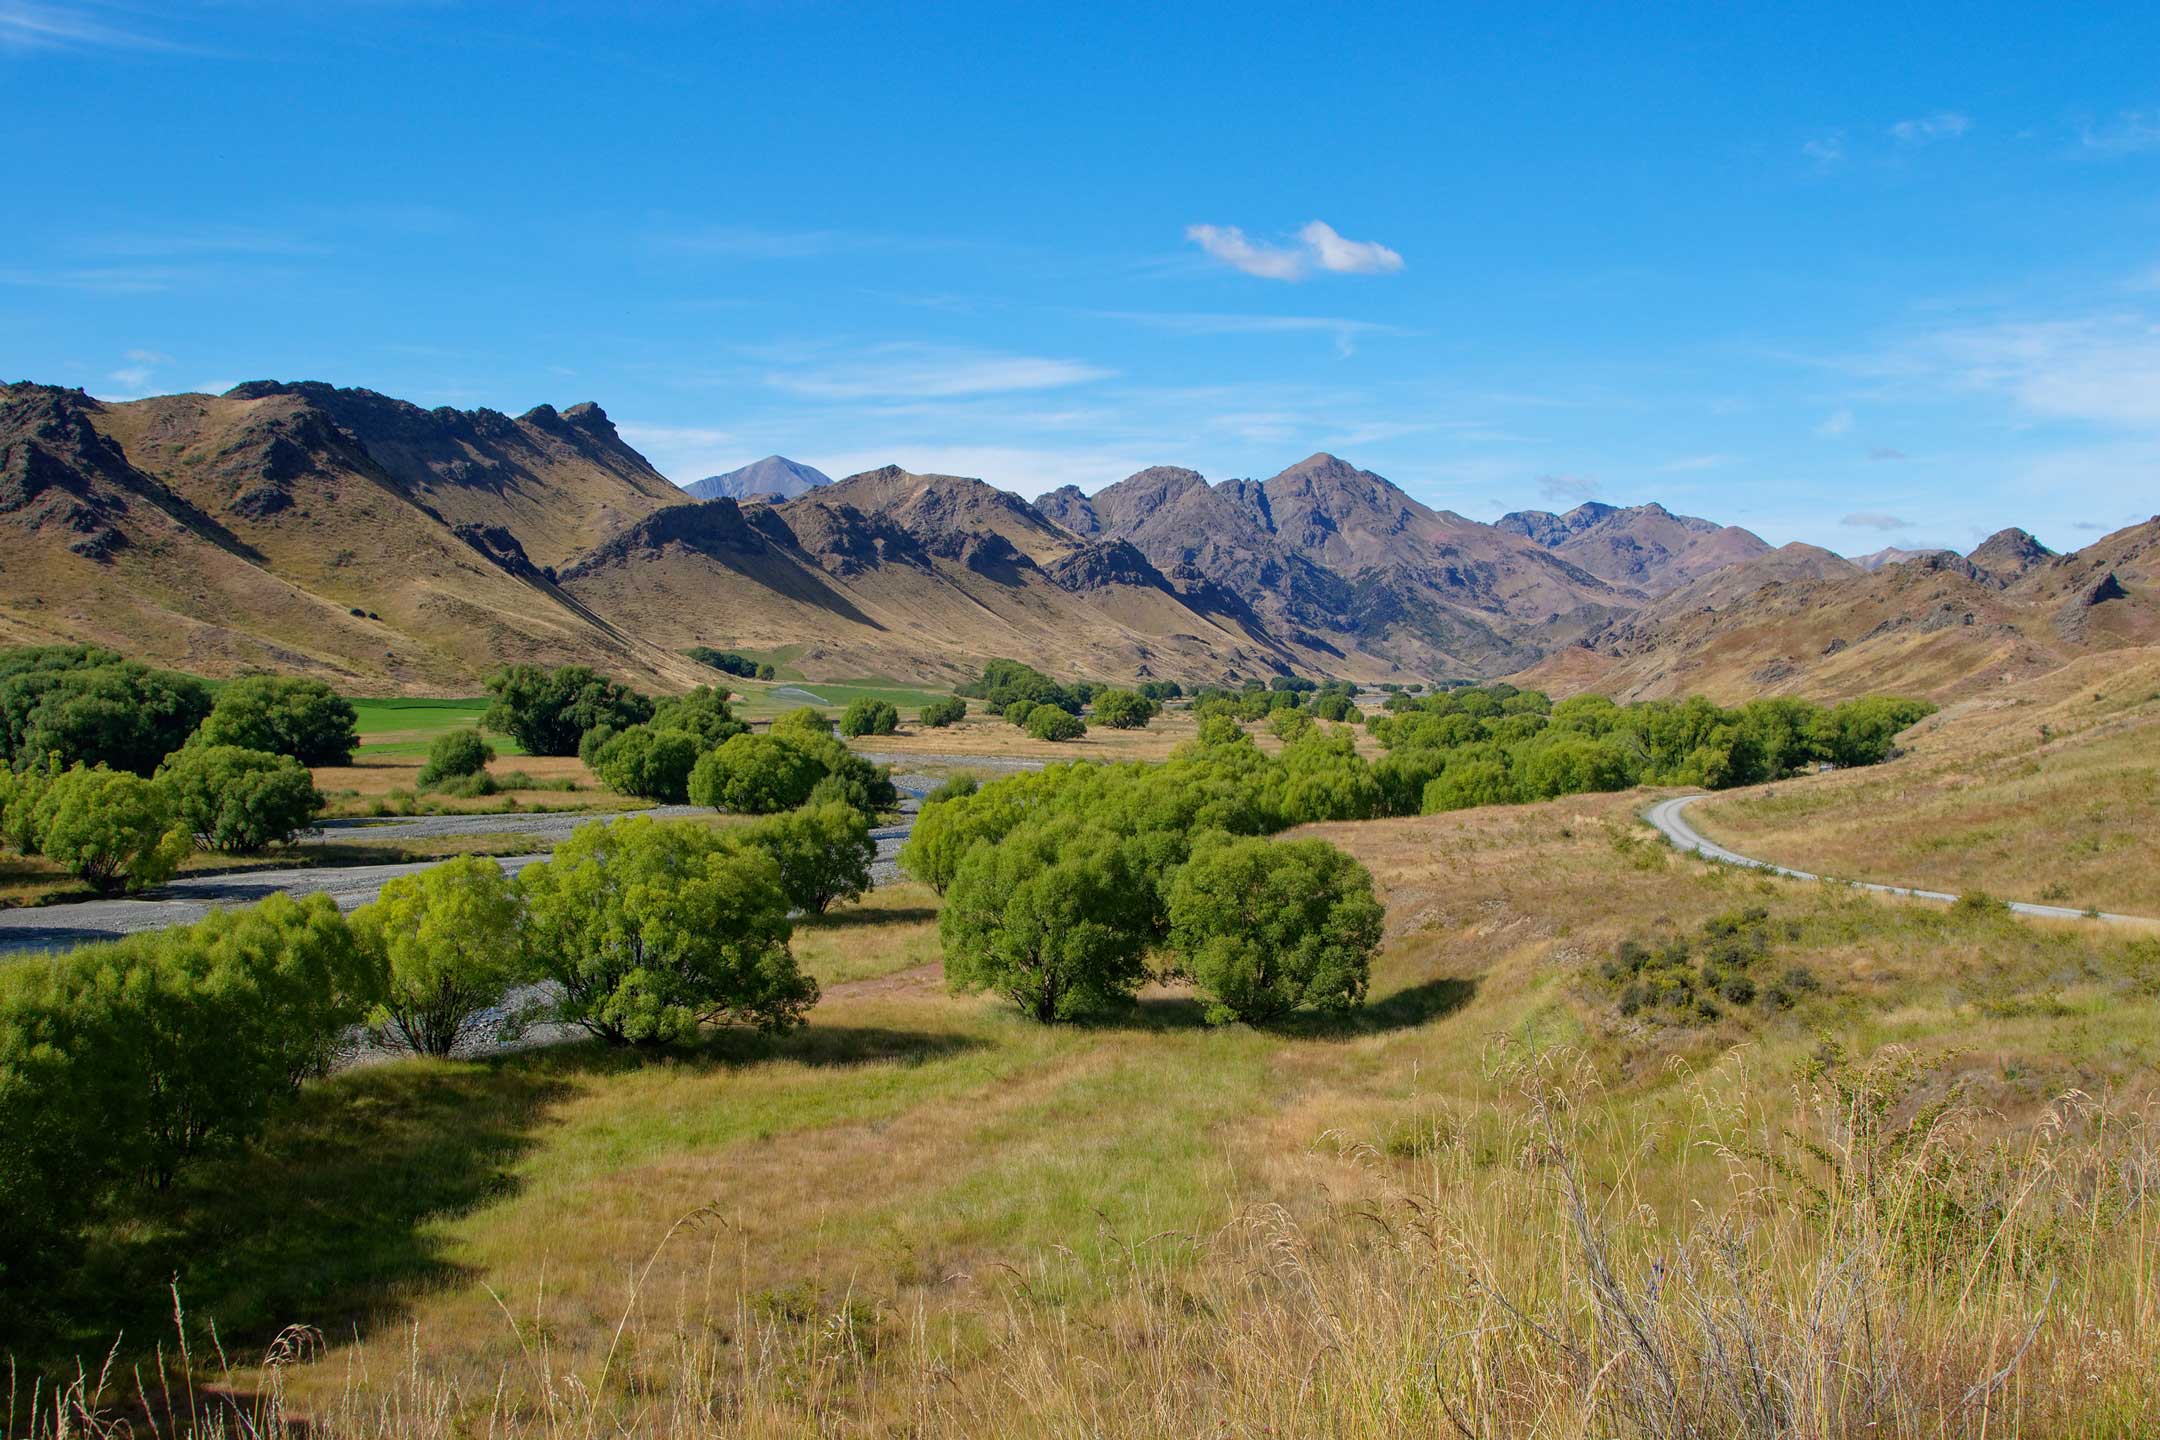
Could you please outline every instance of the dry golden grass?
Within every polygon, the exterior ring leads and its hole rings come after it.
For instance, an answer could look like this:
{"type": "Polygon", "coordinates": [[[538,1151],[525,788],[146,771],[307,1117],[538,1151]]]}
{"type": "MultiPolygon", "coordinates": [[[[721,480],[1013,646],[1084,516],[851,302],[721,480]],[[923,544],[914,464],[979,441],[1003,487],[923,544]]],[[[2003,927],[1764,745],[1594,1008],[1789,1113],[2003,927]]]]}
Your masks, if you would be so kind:
{"type": "Polygon", "coordinates": [[[488,773],[497,777],[529,776],[537,785],[508,788],[493,795],[464,798],[418,790],[418,777],[426,756],[418,753],[358,754],[351,765],[315,768],[315,785],[330,798],[324,813],[328,818],[408,813],[485,813],[540,810],[605,812],[644,808],[649,802],[608,792],[578,757],[513,756],[491,762],[488,773]]]}
{"type": "Polygon", "coordinates": [[[2136,938],[1882,900],[1703,865],[1658,846],[1634,819],[1641,796],[1605,796],[1318,830],[1368,862],[1389,899],[1389,934],[1366,1013],[1347,1025],[1208,1029],[1184,995],[1154,991],[1123,1024],[1036,1028],[990,1000],[951,996],[920,959],[934,943],[931,896],[899,889],[803,930],[798,949],[829,986],[806,1032],[779,1040],[724,1034],[693,1054],[653,1061],[571,1046],[477,1064],[379,1066],[310,1088],[301,1112],[252,1153],[198,1177],[220,1244],[196,1255],[137,1233],[134,1268],[99,1267],[103,1296],[147,1290],[137,1328],[155,1325],[161,1280],[177,1273],[198,1368],[214,1375],[213,1320],[238,1393],[333,1435],[1567,1435],[2147,1434],[2160,1411],[2160,1219],[2152,1091],[2160,1050],[2160,954],[2136,938]],[[1713,1025],[1675,1028],[1621,1016],[1596,967],[1621,939],[1684,931],[1743,904],[1767,908],[1826,987],[1791,1013],[1730,1012],[1713,1025]]]}
{"type": "Polygon", "coordinates": [[[1957,893],[1978,889],[2005,898],[2160,917],[2160,681],[2160,657],[2148,649],[2081,661],[2045,678],[1949,707],[1911,733],[1908,753],[1893,763],[1723,794],[1691,806],[1690,815],[1704,833],[1744,854],[1842,878],[1885,881],[1957,893]]]}

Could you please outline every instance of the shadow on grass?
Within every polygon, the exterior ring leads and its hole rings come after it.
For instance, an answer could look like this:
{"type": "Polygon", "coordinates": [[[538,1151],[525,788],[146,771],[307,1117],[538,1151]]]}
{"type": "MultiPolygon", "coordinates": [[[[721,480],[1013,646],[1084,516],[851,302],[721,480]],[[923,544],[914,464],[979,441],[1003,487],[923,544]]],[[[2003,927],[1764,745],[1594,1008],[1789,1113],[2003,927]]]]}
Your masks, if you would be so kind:
{"type": "MultiPolygon", "coordinates": [[[[1439,978],[1397,990],[1345,1015],[1331,1015],[1302,1012],[1256,1027],[1288,1037],[1311,1039],[1345,1038],[1411,1028],[1437,1020],[1462,1008],[1476,992],[1474,979],[1439,978]]],[[[1206,1004],[1196,996],[1184,993],[1154,993],[1141,996],[1127,1009],[1094,1017],[1083,1023],[1102,1029],[1169,1031],[1206,1028],[1206,1004]]]]}
{"type": "Polygon", "coordinates": [[[211,1324],[235,1363],[247,1363],[285,1325],[302,1322],[336,1338],[395,1317],[403,1296],[457,1281],[466,1271],[448,1257],[434,1225],[489,1203],[516,1188],[515,1167],[547,1122],[546,1111],[574,1089],[567,1078],[528,1066],[409,1062],[361,1068],[308,1087],[247,1150],[187,1166],[174,1189],[118,1216],[95,1237],[55,1329],[72,1349],[100,1353],[121,1333],[128,1353],[173,1340],[174,1288],[186,1312],[190,1345],[207,1344],[211,1324]]]}
{"type": "Polygon", "coordinates": [[[580,1041],[527,1051],[499,1063],[559,1076],[617,1075],[657,1064],[681,1066],[701,1071],[782,1060],[815,1067],[840,1067],[896,1061],[918,1063],[985,1048],[986,1040],[960,1033],[906,1030],[879,1026],[827,1025],[813,1020],[808,1026],[786,1034],[768,1034],[745,1028],[711,1029],[696,1045],[647,1049],[580,1041]]]}
{"type": "Polygon", "coordinates": [[[897,906],[893,907],[858,906],[832,910],[820,915],[806,915],[795,921],[797,930],[816,931],[833,931],[936,921],[939,911],[933,906],[897,906]]]}
{"type": "Polygon", "coordinates": [[[100,1227],[69,1284],[52,1298],[45,1343],[24,1359],[71,1368],[74,1356],[96,1361],[121,1335],[124,1358],[174,1344],[174,1289],[185,1312],[188,1342],[198,1356],[220,1343],[235,1364],[251,1364],[284,1326],[303,1323],[336,1340],[396,1323],[415,1294],[471,1281],[472,1272],[452,1256],[443,1223],[515,1194],[521,1160],[545,1139],[554,1109],[601,1078],[663,1064],[709,1069],[783,1060],[818,1066],[927,1061],[983,1047],[985,1041],[965,1035],[815,1024],[784,1036],[720,1029],[692,1047],[645,1052],[578,1040],[483,1061],[404,1061],[357,1068],[308,1086],[252,1146],[186,1167],[172,1193],[144,1200],[100,1227]]]}

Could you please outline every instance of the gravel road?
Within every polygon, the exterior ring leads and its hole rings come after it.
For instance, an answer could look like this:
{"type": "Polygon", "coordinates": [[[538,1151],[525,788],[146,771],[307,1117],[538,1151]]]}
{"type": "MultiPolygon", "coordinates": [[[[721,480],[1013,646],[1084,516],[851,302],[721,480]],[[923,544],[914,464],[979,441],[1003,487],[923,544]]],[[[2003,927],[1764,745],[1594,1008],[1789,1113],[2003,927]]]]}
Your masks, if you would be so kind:
{"type": "MultiPolygon", "coordinates": [[[[1842,881],[1740,855],[1704,837],[1685,820],[1685,808],[1708,796],[1699,794],[1658,801],[1643,817],[1676,847],[1716,861],[1763,870],[1794,879],[1850,884],[1867,891],[1941,902],[1955,902],[1959,897],[1953,894],[1873,882],[1842,881]]],[[[2014,913],[2045,918],[2098,920],[2108,922],[2152,925],[2160,922],[2148,918],[2016,901],[2006,902],[2014,913]]]]}

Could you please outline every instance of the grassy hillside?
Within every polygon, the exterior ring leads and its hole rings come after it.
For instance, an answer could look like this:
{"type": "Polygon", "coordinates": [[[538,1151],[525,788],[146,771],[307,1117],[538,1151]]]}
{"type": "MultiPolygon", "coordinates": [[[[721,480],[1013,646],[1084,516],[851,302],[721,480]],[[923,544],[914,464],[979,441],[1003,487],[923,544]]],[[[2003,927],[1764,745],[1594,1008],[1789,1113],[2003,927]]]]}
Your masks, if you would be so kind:
{"type": "Polygon", "coordinates": [[[123,1327],[133,1347],[171,1330],[175,1282],[197,1367],[252,1403],[269,1394],[337,1434],[1110,1435],[1656,1434],[1677,1406],[1698,1434],[1733,1434],[1765,1406],[1785,1433],[2139,1434],[2160,1408],[2160,1285],[2154,1284],[2154,1066],[2160,1062],[2160,955],[2148,940],[1863,897],[1706,866],[1656,846],[1634,819],[1642,796],[1605,796],[1319,830],[1372,865],[1389,901],[1388,937],[1366,1012],[1340,1025],[1209,1029],[1184,994],[1151,991],[1123,1023],[1046,1029],[940,983],[931,893],[902,887],[803,927],[797,951],[827,985],[808,1030],[777,1041],[722,1033],[693,1053],[655,1063],[575,1045],[481,1063],[381,1065],[311,1086],[299,1111],[250,1152],[195,1172],[168,1205],[107,1236],[64,1304],[71,1337],[94,1361],[123,1327]],[[1601,969],[1623,946],[1695,938],[1717,916],[1767,937],[1766,973],[1805,968],[1792,1009],[1722,1002],[1716,1020],[1679,1024],[1632,1012],[1601,969]]]}
{"type": "Polygon", "coordinates": [[[1703,833],[1745,854],[1843,878],[1889,881],[1957,893],[1977,889],[2005,898],[2160,916],[2160,685],[2160,652],[2146,649],[2082,661],[2042,678],[1946,708],[1910,733],[1908,755],[1892,764],[1722,794],[1692,806],[1689,814],[1703,833]]]}

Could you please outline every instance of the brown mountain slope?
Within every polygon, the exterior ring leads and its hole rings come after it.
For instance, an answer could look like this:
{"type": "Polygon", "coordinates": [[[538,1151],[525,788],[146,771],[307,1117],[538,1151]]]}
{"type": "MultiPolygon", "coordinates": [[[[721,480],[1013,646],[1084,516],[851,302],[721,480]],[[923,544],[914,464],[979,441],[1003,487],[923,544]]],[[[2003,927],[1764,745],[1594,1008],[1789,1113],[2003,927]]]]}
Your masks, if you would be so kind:
{"type": "Polygon", "coordinates": [[[2042,562],[2005,588],[1995,575],[1955,555],[1927,556],[1868,572],[1813,547],[1790,546],[1685,586],[1589,638],[1582,650],[1552,656],[1521,674],[1520,682],[1640,698],[1700,692],[1728,702],[1767,692],[1832,698],[1891,690],[1950,701],[2057,668],[2080,655],[2160,640],[2160,606],[2153,589],[2160,563],[2160,519],[2112,535],[2079,554],[2042,562]]]}
{"type": "Polygon", "coordinates": [[[1211,486],[1196,472],[1175,467],[1150,468],[1088,497],[1070,487],[1044,497],[1038,508],[1077,533],[1130,540],[1195,607],[1263,630],[1292,647],[1334,655],[1341,673],[1489,674],[1524,663],[1556,639],[1567,640],[1630,606],[1632,598],[1522,537],[1424,506],[1379,476],[1320,453],[1261,483],[1237,479],[1211,486]]]}
{"type": "Polygon", "coordinates": [[[1768,552],[1771,546],[1748,530],[1675,514],[1655,503],[1622,508],[1591,501],[1562,514],[1539,511],[1512,512],[1496,522],[1496,527],[1523,536],[1615,586],[1660,596],[1708,573],[1768,552]]]}
{"type": "MultiPolygon", "coordinates": [[[[345,426],[320,400],[358,395],[362,423],[376,396],[311,387],[255,385],[222,396],[186,395],[112,404],[38,386],[8,387],[11,468],[42,493],[10,508],[25,545],[11,548],[5,604],[17,624],[51,638],[95,639],[126,651],[215,674],[258,665],[325,674],[356,690],[467,689],[504,659],[595,663],[650,685],[688,682],[689,664],[617,630],[558,590],[499,516],[544,533],[566,533],[573,505],[600,516],[636,503],[639,487],[605,464],[581,469],[570,455],[586,442],[577,434],[557,440],[503,418],[496,441],[460,448],[468,464],[519,457],[468,487],[413,463],[418,441],[382,442],[345,426]],[[573,470],[602,498],[597,505],[567,478],[573,470]],[[377,443],[400,469],[376,459],[377,443]]],[[[485,436],[488,416],[403,408],[404,422],[485,436]]],[[[620,448],[608,426],[600,447],[620,448]]],[[[583,423],[605,425],[595,409],[583,423]]]]}
{"type": "Polygon", "coordinates": [[[1190,607],[1131,544],[1075,536],[1017,498],[975,479],[913,474],[888,466],[825,486],[777,506],[739,507],[725,500],[662,510],[562,570],[563,583],[582,602],[672,649],[702,643],[754,648],[806,644],[796,663],[843,671],[957,677],[992,655],[1011,654],[1062,672],[1096,676],[1158,675],[1208,679],[1312,665],[1314,657],[1225,625],[1190,607]]]}

